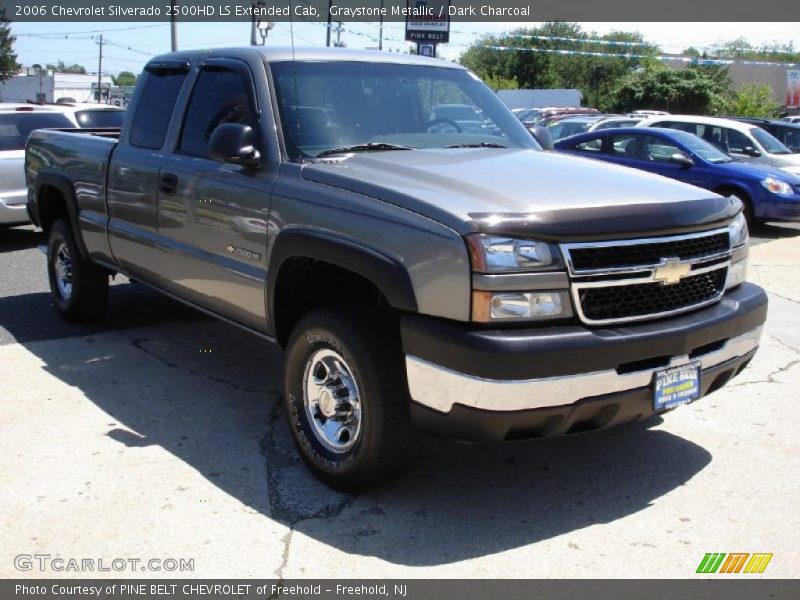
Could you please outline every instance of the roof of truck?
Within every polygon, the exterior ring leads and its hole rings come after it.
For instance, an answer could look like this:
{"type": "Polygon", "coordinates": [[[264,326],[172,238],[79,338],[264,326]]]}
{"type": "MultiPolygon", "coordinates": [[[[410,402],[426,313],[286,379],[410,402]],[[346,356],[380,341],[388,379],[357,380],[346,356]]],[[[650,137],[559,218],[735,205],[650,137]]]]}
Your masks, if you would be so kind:
{"type": "Polygon", "coordinates": [[[290,47],[277,47],[245,46],[243,47],[217,48],[204,50],[181,51],[157,56],[152,60],[179,59],[186,59],[190,60],[205,56],[212,57],[239,56],[255,53],[261,54],[266,62],[278,62],[295,60],[302,61],[331,61],[362,62],[434,66],[465,70],[464,66],[444,60],[416,55],[396,53],[373,50],[358,50],[342,48],[290,47]]]}

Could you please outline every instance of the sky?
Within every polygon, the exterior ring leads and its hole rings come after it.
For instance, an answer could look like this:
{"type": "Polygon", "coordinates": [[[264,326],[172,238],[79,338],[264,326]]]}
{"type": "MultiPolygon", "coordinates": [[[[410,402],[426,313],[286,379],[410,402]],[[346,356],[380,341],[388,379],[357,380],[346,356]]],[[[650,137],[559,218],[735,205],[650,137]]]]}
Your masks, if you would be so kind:
{"type": "MultiPolygon", "coordinates": [[[[15,47],[19,62],[24,66],[52,63],[62,60],[67,64],[80,63],[91,73],[98,71],[98,38],[101,32],[109,45],[104,46],[103,73],[116,75],[121,71],[139,72],[150,57],[170,50],[170,23],[70,23],[48,22],[44,23],[11,23],[12,33],[17,36],[15,47]]],[[[743,36],[755,46],[772,42],[793,43],[800,49],[800,23],[664,23],[629,22],[625,23],[581,23],[585,31],[602,34],[617,30],[641,32],[647,41],[658,44],[664,52],[677,53],[687,47],[706,48],[743,36]]],[[[193,49],[250,44],[250,23],[178,23],[178,49],[193,49]]],[[[541,23],[458,23],[454,21],[451,26],[451,43],[440,46],[439,56],[451,60],[456,58],[484,33],[499,33],[523,26],[537,26],[541,23]]],[[[350,48],[377,47],[378,23],[345,23],[341,39],[350,48]]],[[[325,23],[303,23],[294,25],[294,41],[297,46],[324,46],[326,35],[325,23]]],[[[410,45],[403,41],[404,23],[384,23],[384,50],[404,50],[410,45]]],[[[289,23],[277,23],[267,39],[267,45],[290,45],[292,38],[289,23]]]]}

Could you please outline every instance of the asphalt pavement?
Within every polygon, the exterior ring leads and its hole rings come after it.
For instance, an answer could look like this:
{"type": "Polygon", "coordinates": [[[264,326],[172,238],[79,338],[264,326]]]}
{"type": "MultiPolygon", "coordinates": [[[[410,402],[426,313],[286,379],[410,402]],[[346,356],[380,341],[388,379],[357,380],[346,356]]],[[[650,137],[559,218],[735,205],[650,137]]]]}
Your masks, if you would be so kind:
{"type": "Polygon", "coordinates": [[[762,577],[800,576],[800,441],[798,437],[797,386],[800,381],[800,226],[770,224],[754,231],[750,276],[770,292],[770,313],[760,351],[742,376],[711,396],[653,421],[582,436],[506,446],[468,446],[425,437],[419,461],[406,477],[387,488],[356,496],[333,492],[312,478],[295,455],[280,409],[281,351],[267,342],[202,315],[122,277],[114,282],[107,317],[91,326],[69,325],[58,317],[49,298],[39,235],[31,227],[0,231],[0,501],[0,577],[344,577],[504,578],[511,577],[691,577],[707,552],[766,552],[774,555],[762,577]],[[192,560],[192,570],[178,573],[138,566],[110,572],[19,571],[18,556],[36,554],[79,559],[192,560]]]}

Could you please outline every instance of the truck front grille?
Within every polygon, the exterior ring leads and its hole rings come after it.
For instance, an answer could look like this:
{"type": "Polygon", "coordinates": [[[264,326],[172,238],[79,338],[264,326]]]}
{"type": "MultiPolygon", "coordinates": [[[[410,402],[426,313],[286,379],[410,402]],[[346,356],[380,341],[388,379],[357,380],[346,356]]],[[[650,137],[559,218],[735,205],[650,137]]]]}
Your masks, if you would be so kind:
{"type": "Polygon", "coordinates": [[[572,295],[577,314],[587,324],[595,325],[628,322],[665,317],[695,309],[718,301],[723,296],[731,255],[729,234],[727,228],[707,232],[659,238],[562,244],[561,248],[570,274],[572,295]]]}
{"type": "Polygon", "coordinates": [[[632,317],[653,316],[672,313],[673,311],[704,304],[717,299],[724,290],[727,269],[718,269],[713,271],[683,278],[678,284],[668,286],[661,283],[650,283],[581,289],[578,295],[583,314],[590,321],[624,320],[632,317]]]}
{"type": "Polygon", "coordinates": [[[648,243],[638,243],[614,246],[574,248],[571,252],[572,263],[576,271],[587,271],[612,268],[644,266],[658,264],[662,258],[673,257],[684,261],[723,254],[730,249],[729,235],[727,231],[716,234],[680,240],[648,243]]]}

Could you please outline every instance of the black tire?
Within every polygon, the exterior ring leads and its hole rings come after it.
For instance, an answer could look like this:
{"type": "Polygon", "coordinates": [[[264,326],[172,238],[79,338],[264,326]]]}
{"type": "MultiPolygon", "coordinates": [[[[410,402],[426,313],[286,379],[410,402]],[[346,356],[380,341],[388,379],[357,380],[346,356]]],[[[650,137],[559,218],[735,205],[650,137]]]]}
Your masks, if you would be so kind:
{"type": "MultiPolygon", "coordinates": [[[[416,446],[410,420],[409,399],[397,322],[368,307],[336,306],[314,310],[302,318],[293,330],[286,349],[284,383],[284,404],[292,437],[304,462],[321,481],[338,490],[356,492],[374,488],[397,479],[405,473],[413,461],[416,446]],[[350,448],[334,450],[326,446],[314,424],[323,420],[310,417],[306,406],[314,406],[313,398],[306,403],[306,369],[312,381],[311,367],[318,364],[317,357],[333,352],[342,359],[355,384],[356,394],[346,394],[345,406],[351,407],[349,396],[356,398],[355,405],[360,406],[360,425],[354,425],[356,432],[346,437],[344,444],[352,444],[350,448]]],[[[331,417],[332,425],[337,427],[337,419],[331,417]]]]}
{"type": "Polygon", "coordinates": [[[81,256],[70,227],[64,220],[56,220],[50,228],[47,247],[47,266],[49,282],[54,304],[65,320],[76,322],[84,322],[96,319],[104,312],[107,304],[109,277],[108,271],[88,261],[81,256]],[[64,283],[67,278],[69,287],[64,283]]]}

